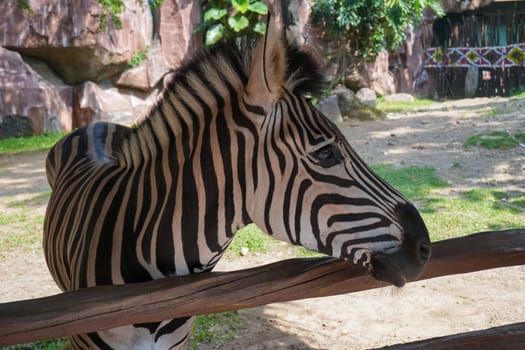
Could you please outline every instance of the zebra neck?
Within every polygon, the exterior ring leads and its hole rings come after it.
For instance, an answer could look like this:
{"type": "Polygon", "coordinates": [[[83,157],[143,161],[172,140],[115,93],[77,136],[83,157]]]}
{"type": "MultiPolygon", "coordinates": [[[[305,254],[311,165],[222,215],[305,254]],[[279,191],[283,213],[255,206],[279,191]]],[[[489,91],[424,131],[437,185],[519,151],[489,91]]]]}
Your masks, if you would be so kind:
{"type": "Polygon", "coordinates": [[[140,166],[144,163],[152,160],[161,158],[164,153],[169,152],[170,159],[175,156],[181,162],[191,158],[198,152],[201,144],[209,139],[216,150],[219,142],[226,142],[232,136],[227,134],[235,131],[235,124],[246,124],[245,113],[242,102],[242,97],[247,79],[246,69],[243,62],[236,62],[234,58],[218,52],[199,58],[193,64],[183,68],[178,72],[148,116],[134,129],[122,147],[122,155],[126,164],[130,166],[140,166]]]}

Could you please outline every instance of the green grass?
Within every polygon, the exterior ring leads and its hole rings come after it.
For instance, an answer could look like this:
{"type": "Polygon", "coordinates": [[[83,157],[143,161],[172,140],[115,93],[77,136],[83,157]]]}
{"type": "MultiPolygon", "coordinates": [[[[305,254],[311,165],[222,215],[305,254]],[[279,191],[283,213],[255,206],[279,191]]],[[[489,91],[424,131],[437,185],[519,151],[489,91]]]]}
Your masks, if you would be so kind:
{"type": "Polygon", "coordinates": [[[397,169],[390,165],[378,165],[373,168],[384,178],[395,187],[417,206],[428,228],[433,241],[462,236],[468,234],[481,231],[525,227],[525,195],[517,193],[507,193],[495,190],[478,188],[467,191],[443,194],[449,186],[437,177],[433,168],[421,167],[412,167],[397,169]]]}
{"type": "Polygon", "coordinates": [[[64,133],[57,133],[55,134],[44,134],[37,136],[13,138],[0,139],[0,154],[16,154],[28,152],[45,151],[49,150],[57,141],[65,135],[64,133]]]}
{"type": "Polygon", "coordinates": [[[430,167],[412,167],[396,168],[390,164],[380,164],[372,166],[374,171],[403,194],[405,196],[413,201],[419,201],[423,200],[430,195],[433,190],[445,188],[449,185],[440,179],[435,173],[435,169],[430,167]]]}
{"type": "Polygon", "coordinates": [[[514,134],[514,138],[520,143],[523,144],[525,144],[525,133],[522,132],[518,132],[514,134]]]}
{"type": "Polygon", "coordinates": [[[57,350],[70,349],[71,347],[69,340],[65,339],[53,339],[51,340],[44,340],[26,344],[21,344],[12,346],[8,346],[1,349],[10,350],[57,350]]]}
{"type": "Polygon", "coordinates": [[[432,105],[436,103],[436,101],[428,99],[415,99],[415,101],[410,103],[402,102],[389,102],[384,99],[384,97],[379,97],[377,100],[377,109],[378,109],[386,113],[393,112],[404,112],[415,111],[421,108],[426,107],[432,105]]]}
{"type": "Polygon", "coordinates": [[[254,224],[250,224],[239,230],[236,233],[233,240],[228,248],[227,252],[227,256],[232,258],[240,256],[242,248],[248,248],[249,252],[253,252],[264,253],[268,252],[272,245],[276,244],[276,240],[262,231],[254,224]]]}
{"type": "Polygon", "coordinates": [[[196,349],[199,343],[213,343],[216,348],[221,347],[236,336],[236,332],[248,327],[247,323],[242,319],[236,311],[232,311],[222,313],[203,315],[197,317],[190,340],[189,349],[196,349]]]}
{"type": "Polygon", "coordinates": [[[430,232],[432,241],[462,236],[468,234],[483,231],[525,227],[525,196],[517,194],[511,194],[489,189],[473,189],[468,191],[458,193],[451,196],[436,196],[427,199],[425,204],[420,210],[430,232]]]}
{"type": "Polygon", "coordinates": [[[512,88],[510,91],[510,96],[515,97],[522,98],[520,97],[525,97],[525,86],[522,86],[518,88],[512,88]]]}
{"type": "Polygon", "coordinates": [[[514,134],[504,131],[491,131],[477,134],[470,136],[464,143],[464,147],[475,146],[479,146],[484,147],[488,149],[505,149],[512,148],[518,146],[520,142],[525,142],[525,133],[518,132],[514,134]]]}
{"type": "Polygon", "coordinates": [[[26,251],[40,248],[42,243],[42,230],[44,219],[44,213],[43,206],[49,198],[50,194],[50,189],[45,191],[37,192],[27,195],[20,199],[20,195],[16,196],[8,196],[0,198],[0,207],[4,208],[0,212],[0,253],[18,249],[22,251],[26,251]]]}

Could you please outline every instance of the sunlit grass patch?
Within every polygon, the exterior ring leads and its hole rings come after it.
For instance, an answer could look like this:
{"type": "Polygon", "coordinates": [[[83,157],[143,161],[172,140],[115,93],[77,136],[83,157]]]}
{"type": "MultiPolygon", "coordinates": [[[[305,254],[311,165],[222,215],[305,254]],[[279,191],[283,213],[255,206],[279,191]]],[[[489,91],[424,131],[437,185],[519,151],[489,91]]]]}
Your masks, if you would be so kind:
{"type": "Polygon", "coordinates": [[[390,164],[380,164],[372,166],[373,170],[379,174],[384,179],[404,195],[413,201],[417,201],[422,200],[429,196],[433,190],[440,189],[448,187],[448,184],[437,176],[435,168],[429,167],[409,167],[397,168],[390,164]]]}
{"type": "Polygon", "coordinates": [[[510,194],[494,190],[484,189],[473,189],[448,196],[437,196],[429,199],[422,209],[422,215],[434,240],[438,240],[460,236],[481,231],[496,230],[525,227],[525,195],[510,194]]]}
{"type": "Polygon", "coordinates": [[[244,319],[242,319],[236,311],[230,311],[228,312],[204,315],[201,315],[197,317],[190,340],[190,349],[196,349],[199,343],[213,343],[216,347],[220,347],[234,338],[239,330],[246,329],[248,326],[244,319]]]}
{"type": "Polygon", "coordinates": [[[406,112],[415,111],[422,108],[432,105],[436,103],[436,101],[429,99],[417,99],[413,102],[392,102],[386,101],[384,97],[378,97],[376,108],[382,111],[387,113],[392,112],[406,112]]]}
{"type": "Polygon", "coordinates": [[[12,346],[8,346],[1,349],[8,350],[62,350],[71,349],[71,343],[66,339],[52,339],[48,340],[44,340],[31,343],[14,345],[12,346]]]}
{"type": "Polygon", "coordinates": [[[40,248],[42,243],[42,234],[45,210],[44,204],[48,201],[50,194],[50,190],[46,190],[40,192],[2,197],[0,199],[0,253],[18,249],[22,251],[26,251],[40,248]]]}
{"type": "Polygon", "coordinates": [[[237,231],[227,251],[227,255],[230,257],[240,256],[243,249],[248,249],[248,252],[266,253],[275,244],[276,240],[262,231],[254,224],[250,224],[237,231]]]}
{"type": "Polygon", "coordinates": [[[475,146],[479,146],[484,147],[490,149],[506,149],[518,146],[520,142],[524,142],[525,138],[524,133],[519,132],[514,134],[504,131],[491,131],[477,134],[470,136],[464,143],[464,147],[475,146]]]}
{"type": "Polygon", "coordinates": [[[481,231],[525,227],[525,195],[508,193],[500,191],[479,188],[464,192],[458,192],[447,195],[439,193],[449,187],[446,182],[442,181],[435,173],[435,169],[426,167],[412,167],[396,169],[390,165],[379,165],[373,167],[377,172],[410,200],[415,202],[428,228],[433,241],[462,236],[468,234],[481,231]]]}
{"type": "Polygon", "coordinates": [[[37,136],[0,139],[0,154],[15,154],[28,152],[45,151],[49,150],[57,141],[65,135],[65,133],[47,133],[37,136]]]}

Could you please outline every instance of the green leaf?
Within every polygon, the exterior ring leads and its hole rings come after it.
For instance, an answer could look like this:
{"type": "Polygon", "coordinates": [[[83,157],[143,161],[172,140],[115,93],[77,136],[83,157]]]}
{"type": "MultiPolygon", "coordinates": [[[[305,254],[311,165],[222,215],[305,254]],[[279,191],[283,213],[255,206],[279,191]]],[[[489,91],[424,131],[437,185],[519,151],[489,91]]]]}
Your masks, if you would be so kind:
{"type": "Polygon", "coordinates": [[[246,17],[242,16],[236,16],[228,18],[228,24],[235,32],[239,32],[248,27],[249,25],[249,21],[246,17]]]}
{"type": "Polygon", "coordinates": [[[248,9],[249,10],[252,12],[262,15],[266,15],[268,13],[268,9],[266,5],[264,3],[257,1],[256,2],[249,4],[248,9]]]}
{"type": "Polygon", "coordinates": [[[253,31],[262,35],[266,32],[266,23],[262,22],[259,22],[254,26],[253,31]]]}
{"type": "Polygon", "coordinates": [[[249,0],[232,0],[232,4],[236,10],[242,14],[243,14],[248,10],[249,4],[250,6],[249,0]]]}
{"type": "Polygon", "coordinates": [[[226,9],[210,8],[204,14],[204,21],[214,20],[218,20],[222,18],[227,15],[227,11],[226,9]]]}
{"type": "Polygon", "coordinates": [[[206,45],[211,45],[217,42],[224,37],[225,31],[225,26],[219,23],[214,25],[210,26],[206,32],[205,41],[206,45]]]}

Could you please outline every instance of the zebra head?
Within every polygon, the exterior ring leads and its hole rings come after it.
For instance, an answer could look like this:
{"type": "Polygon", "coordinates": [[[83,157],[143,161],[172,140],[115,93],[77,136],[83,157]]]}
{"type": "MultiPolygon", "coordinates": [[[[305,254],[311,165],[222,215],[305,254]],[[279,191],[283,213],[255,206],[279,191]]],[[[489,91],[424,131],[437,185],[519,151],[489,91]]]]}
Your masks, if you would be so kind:
{"type": "Polygon", "coordinates": [[[398,286],[419,276],[430,256],[431,248],[427,229],[417,210],[402,195],[373,172],[356,153],[336,126],[316,109],[304,95],[305,91],[323,81],[312,58],[306,53],[285,46],[275,27],[270,24],[266,35],[258,44],[253,55],[243,100],[253,122],[260,129],[257,150],[253,205],[250,211],[251,219],[262,229],[274,237],[330,255],[346,259],[369,269],[374,277],[398,286]]]}

